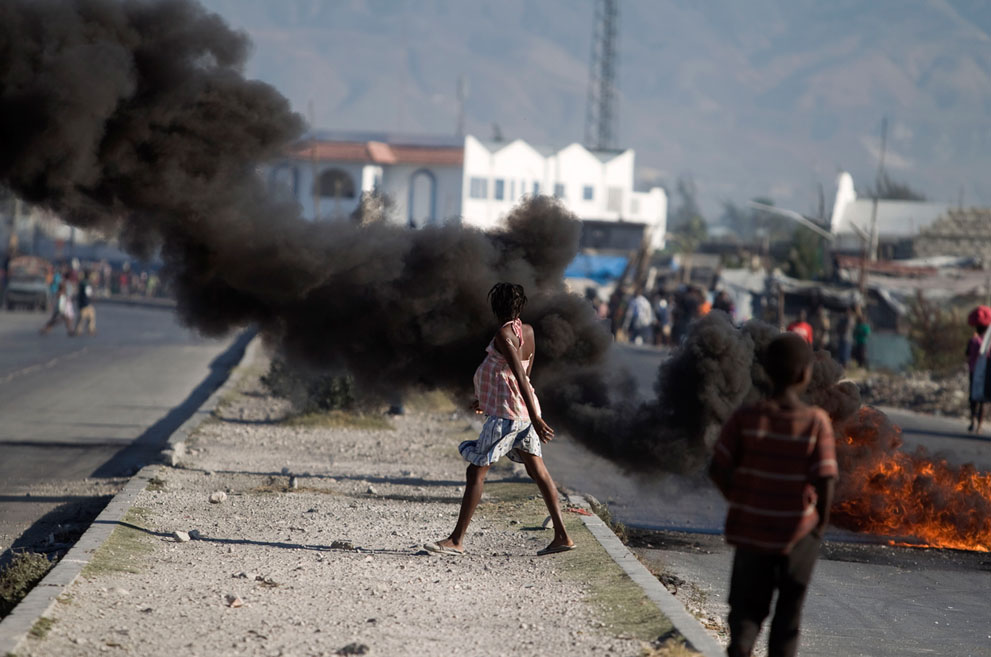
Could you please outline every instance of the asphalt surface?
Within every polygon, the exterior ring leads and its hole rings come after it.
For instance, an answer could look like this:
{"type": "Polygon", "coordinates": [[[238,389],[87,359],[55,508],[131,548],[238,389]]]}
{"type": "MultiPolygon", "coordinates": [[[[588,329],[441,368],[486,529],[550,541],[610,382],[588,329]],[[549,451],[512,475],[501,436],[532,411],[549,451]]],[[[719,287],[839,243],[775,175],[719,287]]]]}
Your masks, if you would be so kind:
{"type": "MultiPolygon", "coordinates": [[[[802,656],[899,657],[915,655],[991,656],[991,554],[887,546],[874,537],[831,529],[818,564],[803,618],[802,656]]],[[[548,467],[558,484],[588,493],[609,504],[613,516],[626,524],[653,529],[642,537],[636,551],[658,572],[667,572],[689,582],[697,599],[718,618],[725,619],[732,550],[721,537],[726,504],[704,476],[687,477],[668,475],[633,477],[562,437],[544,451],[548,467]]],[[[964,421],[885,409],[896,424],[902,427],[906,449],[922,446],[955,464],[973,462],[983,468],[991,467],[991,435],[976,438],[966,433],[964,421]]],[[[657,370],[664,356],[662,351],[619,345],[613,357],[630,368],[643,395],[650,394],[657,370]]]]}
{"type": "Polygon", "coordinates": [[[100,303],[97,307],[97,335],[68,338],[64,326],[56,326],[49,335],[41,336],[38,331],[48,316],[28,311],[0,312],[0,497],[0,552],[8,557],[10,548],[38,547],[72,541],[72,530],[82,530],[129,474],[156,455],[162,441],[209,395],[240,355],[230,348],[233,338],[206,339],[179,325],[172,310],[100,303]]]}

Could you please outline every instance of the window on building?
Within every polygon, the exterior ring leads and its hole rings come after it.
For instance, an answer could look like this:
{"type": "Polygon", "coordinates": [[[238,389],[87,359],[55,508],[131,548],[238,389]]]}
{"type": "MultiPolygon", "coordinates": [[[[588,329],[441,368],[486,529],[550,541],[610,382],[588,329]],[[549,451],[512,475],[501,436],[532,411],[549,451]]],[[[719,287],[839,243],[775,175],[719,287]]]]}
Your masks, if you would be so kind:
{"type": "Polygon", "coordinates": [[[582,195],[583,200],[588,201],[594,200],[594,190],[593,186],[589,185],[583,186],[582,195]]]}
{"type": "Polygon", "coordinates": [[[504,200],[505,196],[505,183],[504,179],[494,179],[494,191],[493,198],[496,200],[504,200]]]}
{"type": "Polygon", "coordinates": [[[469,183],[469,194],[470,198],[479,199],[486,199],[488,196],[488,181],[486,178],[478,177],[471,177],[469,183]]]}
{"type": "Polygon", "coordinates": [[[565,188],[564,184],[560,183],[556,183],[554,186],[554,194],[555,198],[561,199],[565,198],[565,188]]]}
{"type": "Polygon", "coordinates": [[[317,181],[317,190],[320,196],[326,198],[349,199],[355,198],[355,187],[353,179],[346,171],[337,168],[334,168],[323,171],[320,175],[317,181]]]}
{"type": "Polygon", "coordinates": [[[509,196],[510,200],[515,200],[516,196],[515,189],[516,181],[511,179],[510,184],[510,191],[509,196]]]}
{"type": "Polygon", "coordinates": [[[540,194],[540,186],[539,182],[535,181],[534,180],[532,187],[532,193],[534,197],[539,196],[540,194]]]}
{"type": "Polygon", "coordinates": [[[429,169],[419,169],[410,176],[407,225],[414,228],[421,227],[436,221],[436,177],[429,169]]]}
{"type": "Polygon", "coordinates": [[[276,167],[271,171],[269,184],[270,190],[281,198],[287,200],[295,200],[297,196],[299,173],[295,167],[283,164],[276,167]]]}
{"type": "Polygon", "coordinates": [[[607,195],[607,211],[611,212],[622,213],[623,197],[623,187],[612,186],[608,188],[607,195]]]}

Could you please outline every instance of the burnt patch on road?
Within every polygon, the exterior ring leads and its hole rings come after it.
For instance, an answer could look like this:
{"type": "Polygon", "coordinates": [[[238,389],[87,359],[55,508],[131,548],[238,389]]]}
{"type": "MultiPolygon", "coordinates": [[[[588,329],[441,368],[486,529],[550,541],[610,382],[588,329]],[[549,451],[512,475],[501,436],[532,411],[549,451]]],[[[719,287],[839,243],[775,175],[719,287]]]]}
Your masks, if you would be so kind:
{"type": "MultiPolygon", "coordinates": [[[[891,566],[908,570],[991,571],[991,556],[987,553],[896,544],[889,544],[888,540],[878,537],[877,541],[847,541],[827,538],[822,547],[820,556],[822,560],[891,566]]],[[[701,554],[715,554],[732,551],[732,546],[726,544],[722,535],[669,530],[656,530],[637,528],[629,528],[628,546],[635,549],[701,554]]]]}

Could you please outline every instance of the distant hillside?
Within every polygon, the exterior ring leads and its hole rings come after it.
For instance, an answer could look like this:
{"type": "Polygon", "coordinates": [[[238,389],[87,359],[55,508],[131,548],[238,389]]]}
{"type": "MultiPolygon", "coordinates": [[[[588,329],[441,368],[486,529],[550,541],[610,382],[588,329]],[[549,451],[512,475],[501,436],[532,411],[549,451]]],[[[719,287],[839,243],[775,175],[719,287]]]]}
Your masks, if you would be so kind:
{"type": "MultiPolygon", "coordinates": [[[[623,144],[637,148],[640,173],[670,185],[682,172],[694,175],[707,211],[714,215],[721,200],[769,196],[780,204],[810,209],[818,182],[830,188],[838,168],[846,168],[864,185],[874,176],[881,115],[890,116],[889,165],[892,177],[908,182],[934,200],[955,201],[962,185],[967,203],[991,205],[991,120],[991,4],[982,0],[746,0],[709,0],[626,0],[621,3],[620,54],[620,132],[623,144]]],[[[275,84],[305,116],[311,99],[318,127],[452,133],[456,124],[455,82],[462,73],[469,79],[468,131],[487,138],[496,122],[504,135],[557,145],[582,138],[592,16],[592,0],[338,0],[209,0],[204,4],[250,34],[256,48],[247,73],[275,84]]]]}

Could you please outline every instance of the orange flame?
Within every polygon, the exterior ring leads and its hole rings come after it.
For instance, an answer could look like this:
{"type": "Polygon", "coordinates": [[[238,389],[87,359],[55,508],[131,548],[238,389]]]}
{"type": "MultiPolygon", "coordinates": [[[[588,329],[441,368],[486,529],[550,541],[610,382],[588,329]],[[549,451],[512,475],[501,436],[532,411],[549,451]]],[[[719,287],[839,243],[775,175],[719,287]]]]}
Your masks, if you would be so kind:
{"type": "Polygon", "coordinates": [[[832,514],[832,523],[844,528],[891,537],[912,537],[926,546],[986,552],[991,551],[991,473],[978,471],[970,464],[959,467],[952,466],[942,459],[933,459],[922,447],[912,454],[900,451],[900,432],[880,411],[863,407],[852,420],[838,428],[837,452],[841,475],[832,514]]]}

